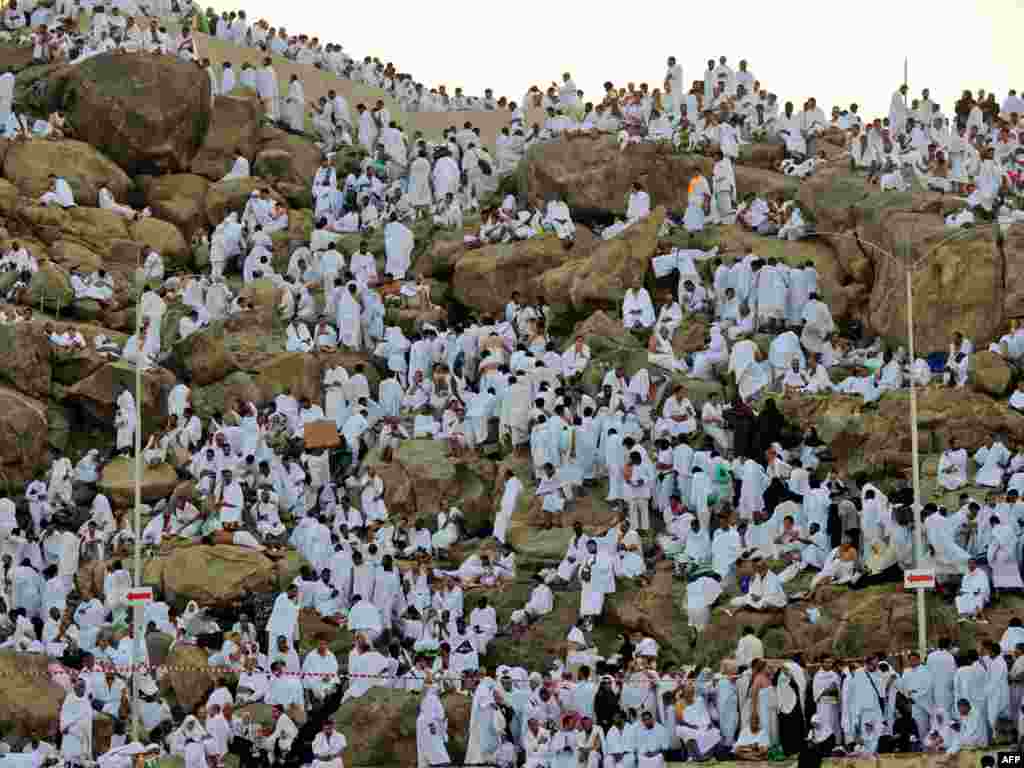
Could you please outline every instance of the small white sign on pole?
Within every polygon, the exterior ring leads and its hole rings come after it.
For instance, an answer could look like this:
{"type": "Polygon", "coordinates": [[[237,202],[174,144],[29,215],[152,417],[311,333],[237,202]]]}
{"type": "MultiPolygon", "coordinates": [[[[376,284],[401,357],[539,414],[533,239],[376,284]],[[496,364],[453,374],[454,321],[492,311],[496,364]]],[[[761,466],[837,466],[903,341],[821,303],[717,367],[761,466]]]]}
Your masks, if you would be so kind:
{"type": "Polygon", "coordinates": [[[126,592],[126,602],[130,605],[144,605],[153,602],[153,591],[152,587],[135,587],[126,592]]]}
{"type": "Polygon", "coordinates": [[[932,569],[913,569],[904,572],[904,589],[934,589],[936,585],[935,571],[932,569]]]}

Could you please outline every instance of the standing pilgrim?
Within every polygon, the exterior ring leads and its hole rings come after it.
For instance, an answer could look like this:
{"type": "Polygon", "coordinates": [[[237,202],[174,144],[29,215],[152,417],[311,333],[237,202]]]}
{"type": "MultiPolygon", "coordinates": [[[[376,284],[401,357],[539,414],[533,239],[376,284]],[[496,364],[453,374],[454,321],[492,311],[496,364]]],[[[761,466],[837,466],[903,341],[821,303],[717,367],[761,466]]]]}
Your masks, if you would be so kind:
{"type": "Polygon", "coordinates": [[[91,701],[86,690],[86,680],[80,676],[67,694],[61,706],[59,723],[62,739],[61,751],[63,759],[69,763],[90,762],[93,758],[93,726],[94,712],[91,701]]]}
{"type": "Polygon", "coordinates": [[[280,95],[276,73],[273,68],[271,57],[265,57],[262,68],[258,70],[256,77],[257,90],[261,101],[264,105],[265,113],[268,118],[275,122],[280,119],[279,103],[280,95]]]}
{"type": "Polygon", "coordinates": [[[305,97],[303,87],[296,74],[292,74],[288,94],[286,101],[286,115],[289,127],[292,131],[299,132],[304,132],[305,116],[305,97]]]}

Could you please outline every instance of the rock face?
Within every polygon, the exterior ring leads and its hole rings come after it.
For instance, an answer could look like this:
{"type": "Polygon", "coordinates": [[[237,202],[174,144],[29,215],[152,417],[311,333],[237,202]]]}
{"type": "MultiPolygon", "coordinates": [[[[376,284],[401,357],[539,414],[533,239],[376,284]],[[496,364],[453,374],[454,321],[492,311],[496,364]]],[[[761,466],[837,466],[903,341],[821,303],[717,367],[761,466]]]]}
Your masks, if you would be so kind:
{"type": "MultiPolygon", "coordinates": [[[[134,506],[135,478],[135,464],[133,458],[122,457],[113,460],[104,466],[99,482],[99,490],[108,496],[113,506],[122,508],[134,506]]],[[[150,466],[143,464],[143,472],[140,487],[142,502],[149,503],[165,498],[173,491],[178,482],[177,475],[173,467],[168,464],[150,466]]]]}
{"type": "Polygon", "coordinates": [[[426,439],[417,439],[402,442],[391,463],[375,462],[374,466],[385,481],[385,502],[390,511],[408,515],[414,520],[422,516],[433,517],[441,508],[460,507],[468,531],[486,533],[493,519],[495,499],[496,465],[485,459],[458,459],[447,457],[444,442],[426,439]]]}
{"type": "Polygon", "coordinates": [[[223,380],[238,368],[237,362],[225,346],[225,338],[223,324],[218,323],[175,344],[174,355],[180,369],[194,385],[203,386],[223,380]]]}
{"type": "Polygon", "coordinates": [[[240,91],[238,95],[215,97],[212,105],[210,126],[199,150],[190,163],[190,172],[216,182],[228,173],[234,163],[236,152],[241,152],[251,163],[256,154],[260,136],[260,121],[263,111],[256,93],[240,91]]]}
{"type": "Polygon", "coordinates": [[[630,146],[624,151],[620,150],[617,141],[611,137],[573,137],[532,147],[524,160],[525,166],[521,171],[524,189],[519,190],[533,200],[545,200],[553,194],[562,197],[572,210],[589,209],[624,214],[632,183],[639,181],[649,193],[653,201],[672,210],[684,210],[687,204],[688,183],[695,169],[711,169],[711,163],[700,157],[677,155],[669,147],[651,143],[630,146]]]}
{"type": "Polygon", "coordinates": [[[265,184],[262,180],[254,177],[218,182],[209,188],[206,199],[206,217],[211,228],[220,224],[228,213],[232,211],[241,211],[244,207],[246,201],[254,190],[264,188],[265,184]]]}
{"type": "Polygon", "coordinates": [[[191,712],[199,705],[203,703],[216,681],[216,676],[209,668],[209,661],[207,653],[204,649],[197,646],[178,644],[170,651],[166,662],[170,669],[161,681],[161,686],[166,690],[173,691],[176,700],[187,712],[191,712]]]}
{"type": "Polygon", "coordinates": [[[313,178],[320,164],[320,151],[312,141],[272,127],[262,127],[261,132],[259,149],[254,159],[252,173],[277,184],[294,185],[308,193],[313,178]]]}
{"type": "Polygon", "coordinates": [[[0,720],[13,728],[13,735],[26,738],[50,739],[59,731],[59,712],[65,693],[62,687],[49,679],[47,672],[47,657],[43,656],[20,654],[10,651],[1,651],[0,656],[0,669],[4,682],[4,695],[0,697],[0,720]]]}
{"type": "Polygon", "coordinates": [[[1002,247],[1006,269],[1005,280],[1005,292],[1004,300],[1005,316],[1009,318],[1018,318],[1024,315],[1024,258],[1020,258],[1024,251],[1024,224],[1015,224],[1004,233],[1004,242],[1002,247]]]}
{"type": "Polygon", "coordinates": [[[1004,259],[991,233],[982,229],[966,230],[952,242],[940,218],[912,213],[898,213],[886,211],[883,231],[894,248],[895,258],[880,253],[876,258],[875,281],[870,300],[870,326],[886,339],[902,342],[907,336],[905,270],[899,243],[905,242],[916,265],[911,274],[915,306],[914,323],[918,354],[944,350],[954,332],[959,331],[979,344],[992,339],[1003,324],[1003,287],[1004,259]],[[942,311],[929,311],[934,307],[941,307],[942,311]]]}
{"type": "Polygon", "coordinates": [[[44,464],[47,456],[48,420],[46,404],[6,387],[0,387],[0,412],[3,416],[0,420],[0,469],[6,481],[12,483],[22,483],[32,477],[36,470],[44,464]]]}
{"type": "MultiPolygon", "coordinates": [[[[862,398],[832,395],[828,398],[786,398],[778,400],[779,406],[788,419],[804,429],[816,425],[823,440],[829,442],[838,464],[852,472],[860,470],[878,473],[895,470],[898,474],[911,466],[911,434],[909,418],[909,400],[905,397],[882,397],[877,410],[862,412],[862,398]]],[[[918,393],[918,426],[923,451],[936,453],[944,450],[948,436],[956,436],[959,445],[972,452],[983,445],[990,444],[994,435],[1004,433],[1012,441],[1024,440],[1024,417],[987,395],[965,390],[930,387],[918,393]]]]}
{"type": "Polygon", "coordinates": [[[49,174],[62,176],[71,185],[77,204],[85,206],[98,206],[98,190],[104,186],[108,187],[118,201],[124,201],[131,186],[131,180],[121,168],[88,143],[71,140],[57,142],[39,139],[12,143],[4,158],[3,167],[4,176],[16,185],[20,193],[36,199],[50,188],[49,174]]]}
{"type": "MultiPolygon", "coordinates": [[[[79,406],[93,420],[111,428],[116,410],[116,398],[125,387],[135,394],[135,367],[122,362],[114,362],[105,365],[87,378],[71,386],[66,393],[70,402],[79,406]]],[[[144,432],[148,430],[147,424],[163,421],[166,417],[166,396],[175,383],[174,375],[165,369],[153,368],[142,375],[143,387],[142,407],[144,432]]]]}
{"type": "Polygon", "coordinates": [[[492,245],[466,253],[458,261],[454,268],[453,291],[457,300],[477,311],[500,315],[510,299],[512,291],[519,291],[522,302],[533,303],[541,296],[538,284],[533,278],[580,255],[576,250],[566,250],[561,240],[551,234],[515,243],[492,245]]]}
{"type": "Polygon", "coordinates": [[[254,382],[260,393],[260,401],[267,402],[288,389],[297,400],[307,396],[313,402],[320,402],[321,378],[321,364],[315,356],[299,352],[291,353],[286,352],[275,355],[271,360],[256,371],[254,382]]]}
{"type": "Polygon", "coordinates": [[[165,220],[173,224],[189,237],[197,230],[207,226],[204,201],[211,182],[201,176],[190,174],[179,174],[160,177],[139,177],[146,202],[153,212],[154,217],[165,220]]]}
{"type": "Polygon", "coordinates": [[[624,598],[610,600],[608,605],[610,622],[631,632],[640,632],[657,640],[661,644],[670,645],[675,631],[675,611],[672,599],[672,564],[667,561],[659,562],[649,585],[641,589],[639,593],[631,594],[624,598]]]}
{"type": "Polygon", "coordinates": [[[65,112],[78,137],[101,150],[132,176],[142,173],[185,173],[204,141],[211,122],[211,99],[207,73],[197,66],[172,57],[155,57],[150,55],[109,53],[95,57],[79,65],[62,69],[50,80],[48,94],[51,107],[65,112]]]}
{"type": "MultiPolygon", "coordinates": [[[[345,757],[348,763],[354,765],[413,765],[416,761],[416,729],[415,725],[420,696],[385,688],[374,688],[362,697],[345,702],[337,712],[335,717],[338,730],[346,734],[348,741],[345,757]]],[[[453,763],[460,762],[464,757],[466,745],[464,739],[468,732],[471,712],[471,697],[449,694],[441,698],[451,735],[447,747],[453,763]]]]}
{"type": "Polygon", "coordinates": [[[51,380],[50,345],[42,325],[38,323],[21,323],[14,325],[0,325],[0,355],[4,361],[0,368],[0,381],[25,394],[38,399],[44,399],[49,396],[51,380]]]}
{"type": "Polygon", "coordinates": [[[614,309],[619,307],[627,289],[642,286],[651,258],[656,254],[659,230],[665,218],[665,208],[659,206],[646,218],[630,227],[618,237],[598,243],[588,256],[570,261],[543,274],[536,281],[537,289],[553,306],[568,301],[575,310],[614,309]]]}

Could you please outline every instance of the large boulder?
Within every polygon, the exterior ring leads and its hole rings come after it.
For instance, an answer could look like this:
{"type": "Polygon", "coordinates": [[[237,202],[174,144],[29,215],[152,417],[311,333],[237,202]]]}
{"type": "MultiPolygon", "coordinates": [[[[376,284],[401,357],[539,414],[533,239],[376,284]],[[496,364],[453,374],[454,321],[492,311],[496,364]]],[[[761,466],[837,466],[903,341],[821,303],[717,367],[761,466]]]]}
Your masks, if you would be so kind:
{"type": "Polygon", "coordinates": [[[252,378],[248,373],[239,371],[228,375],[224,380],[204,387],[193,388],[191,400],[196,413],[201,419],[206,420],[218,414],[223,414],[237,402],[259,402],[261,395],[252,378]]]}
{"type": "Polygon", "coordinates": [[[214,671],[210,668],[208,652],[199,646],[178,643],[173,647],[168,655],[166,662],[168,668],[166,673],[161,679],[161,686],[165,691],[173,692],[176,702],[187,712],[192,712],[196,707],[204,702],[216,682],[217,677],[214,671]]]}
{"type": "Polygon", "coordinates": [[[192,384],[200,387],[220,381],[238,368],[237,361],[225,345],[224,327],[222,323],[215,324],[174,344],[174,355],[179,369],[184,372],[192,384]]]}
{"type": "Polygon", "coordinates": [[[608,314],[603,311],[599,310],[590,314],[583,320],[576,324],[570,339],[568,339],[564,352],[568,350],[574,343],[577,336],[582,336],[587,343],[596,338],[624,347],[633,347],[637,345],[637,340],[623,325],[621,320],[608,314]]]}
{"type": "Polygon", "coordinates": [[[309,139],[293,135],[276,128],[264,127],[261,133],[259,150],[253,164],[252,173],[277,183],[297,185],[308,194],[311,182],[320,164],[321,154],[319,148],[309,139]]]}
{"type": "Polygon", "coordinates": [[[55,241],[49,248],[49,255],[52,260],[63,268],[70,270],[76,269],[88,274],[96,271],[104,267],[104,258],[86,246],[72,240],[61,240],[55,241]]]}
{"type": "MultiPolygon", "coordinates": [[[[780,409],[791,423],[804,431],[813,425],[829,445],[839,467],[852,471],[861,470],[884,474],[889,465],[900,473],[910,466],[911,432],[906,398],[887,394],[879,400],[877,409],[863,410],[861,397],[834,395],[828,398],[791,396],[777,399],[780,409]]],[[[1024,416],[1009,408],[1007,404],[982,393],[941,387],[929,387],[918,391],[918,426],[922,442],[936,452],[943,450],[949,435],[955,436],[960,446],[971,451],[991,443],[993,435],[1004,434],[1013,442],[1024,440],[1024,416]]]]}
{"type": "MultiPolygon", "coordinates": [[[[345,701],[335,715],[336,728],[345,734],[348,741],[345,758],[349,765],[414,765],[417,759],[416,721],[421,697],[417,694],[400,691],[392,688],[376,687],[360,697],[345,701]]],[[[469,729],[471,710],[471,697],[450,693],[441,698],[451,736],[446,748],[454,764],[464,760],[466,746],[465,737],[469,729]]]]}
{"type": "Polygon", "coordinates": [[[458,237],[447,237],[435,236],[428,247],[423,249],[414,264],[412,272],[427,278],[435,278],[439,280],[450,280],[458,260],[466,253],[461,231],[458,237]]]}
{"type": "Polygon", "coordinates": [[[37,198],[50,188],[49,175],[62,176],[73,189],[76,204],[86,206],[98,206],[98,190],[106,185],[119,201],[123,201],[132,185],[131,180],[125,172],[106,156],[88,143],[72,140],[52,141],[40,139],[13,142],[6,154],[3,167],[4,176],[16,185],[22,195],[37,198]]]}
{"type": "Polygon", "coordinates": [[[535,303],[539,297],[538,284],[533,278],[542,273],[558,267],[571,258],[581,256],[574,250],[567,250],[560,239],[550,234],[515,243],[492,245],[468,252],[459,259],[455,266],[452,286],[456,300],[481,313],[501,314],[513,291],[519,291],[522,302],[535,303]]]}
{"type": "Polygon", "coordinates": [[[146,203],[155,217],[171,223],[181,230],[187,237],[191,237],[197,230],[206,228],[205,198],[211,183],[202,176],[190,174],[177,174],[160,177],[139,177],[146,203]]]}
{"type": "Polygon", "coordinates": [[[59,715],[65,692],[63,688],[51,679],[48,670],[49,659],[42,655],[18,653],[11,650],[0,651],[0,675],[4,682],[4,695],[0,697],[0,721],[6,724],[5,732],[11,727],[10,735],[21,738],[52,739],[59,732],[59,715]]]}
{"type": "Polygon", "coordinates": [[[643,286],[645,275],[658,246],[658,232],[665,218],[666,212],[664,207],[659,206],[647,217],[631,226],[619,236],[599,243],[588,256],[572,260],[545,272],[536,279],[536,288],[553,306],[568,303],[576,310],[615,309],[619,307],[627,289],[643,286]]]}
{"type": "Polygon", "coordinates": [[[248,199],[253,191],[264,188],[266,184],[263,180],[255,177],[250,177],[214,183],[208,190],[205,203],[206,216],[210,227],[215,227],[220,224],[229,212],[242,212],[248,199]]]}
{"type": "Polygon", "coordinates": [[[45,403],[5,387],[0,387],[0,413],[4,414],[0,421],[0,472],[6,482],[11,484],[27,482],[46,462],[48,441],[48,411],[45,403]]]}
{"type": "Polygon", "coordinates": [[[973,379],[975,388],[995,397],[1003,397],[1008,393],[1013,379],[1013,372],[1004,358],[994,352],[983,350],[971,356],[970,365],[973,370],[973,379]]]}
{"type": "Polygon", "coordinates": [[[64,111],[76,136],[104,152],[129,174],[186,172],[206,137],[211,121],[211,97],[207,72],[193,64],[173,57],[138,54],[109,53],[94,57],[78,65],[62,69],[50,80],[48,94],[51,107],[64,111]]]}
{"type": "MultiPolygon", "coordinates": [[[[116,241],[131,239],[128,220],[109,210],[94,208],[76,207],[64,213],[59,225],[63,238],[80,244],[104,258],[105,262],[115,266],[113,246],[116,241]]],[[[34,215],[41,209],[31,209],[34,215]]],[[[130,266],[133,270],[136,265],[133,261],[130,266]]]]}
{"type": "Polygon", "coordinates": [[[169,600],[180,602],[195,600],[201,605],[215,607],[231,607],[251,594],[268,593],[279,588],[280,576],[275,562],[256,550],[230,545],[218,544],[178,547],[155,559],[151,570],[147,567],[146,582],[156,581],[163,584],[163,590],[169,600]]]}
{"type": "Polygon", "coordinates": [[[251,163],[257,153],[260,137],[260,124],[264,111],[257,94],[251,91],[239,91],[230,96],[217,96],[213,102],[210,127],[200,148],[190,164],[190,172],[217,182],[229,172],[234,162],[237,152],[241,152],[251,163]]]}
{"type": "Polygon", "coordinates": [[[44,329],[40,323],[0,324],[0,356],[3,360],[0,370],[0,381],[31,397],[44,400],[49,396],[52,372],[50,359],[51,347],[44,329]]]}
{"type": "Polygon", "coordinates": [[[951,237],[940,217],[900,211],[884,211],[879,214],[878,237],[886,240],[887,253],[879,251],[875,259],[875,279],[870,298],[870,327],[890,343],[906,344],[907,334],[906,263],[910,259],[914,304],[914,330],[917,351],[921,354],[944,350],[954,332],[961,332],[982,348],[997,335],[1003,323],[1005,258],[989,229],[962,230],[951,237]],[[929,311],[941,306],[942,312],[929,311]]]}
{"type": "MultiPolygon", "coordinates": [[[[103,466],[98,486],[101,492],[107,495],[113,506],[120,508],[134,506],[135,482],[135,461],[133,457],[118,457],[103,466]]],[[[151,503],[167,497],[173,492],[178,481],[176,472],[170,464],[149,465],[143,462],[143,472],[140,486],[141,498],[144,503],[151,503]]]]}
{"type": "Polygon", "coordinates": [[[781,143],[754,142],[741,145],[736,164],[772,171],[777,170],[778,165],[785,157],[785,144],[781,143]]]}
{"type": "MultiPolygon", "coordinates": [[[[125,388],[135,394],[136,367],[121,361],[106,364],[91,375],[68,388],[65,394],[66,399],[77,406],[93,421],[111,428],[115,417],[117,397],[125,388]]],[[[176,382],[174,375],[166,369],[152,368],[142,373],[142,402],[137,404],[142,410],[144,433],[157,425],[163,423],[167,416],[166,403],[167,395],[176,382]]]]}
{"type": "Polygon", "coordinates": [[[296,399],[308,398],[313,402],[320,402],[321,382],[321,364],[316,356],[302,353],[291,353],[285,352],[276,355],[254,372],[254,382],[260,393],[259,402],[268,402],[287,389],[296,399]]]}
{"type": "Polygon", "coordinates": [[[373,463],[385,483],[385,502],[390,510],[416,517],[434,517],[439,510],[455,506],[462,511],[467,529],[472,533],[486,534],[493,520],[497,466],[487,459],[462,459],[448,456],[445,444],[441,441],[422,439],[403,441],[389,464],[374,458],[373,463]]]}
{"type": "Polygon", "coordinates": [[[673,598],[673,567],[670,561],[660,561],[649,584],[637,593],[629,594],[610,600],[608,606],[610,623],[623,628],[632,633],[638,632],[653,638],[663,645],[671,645],[676,631],[677,618],[673,598]]]}
{"type": "Polygon", "coordinates": [[[192,251],[179,229],[172,224],[152,217],[147,217],[134,222],[130,226],[132,240],[149,246],[161,254],[167,268],[172,270],[179,269],[185,269],[191,265],[192,251]]]}
{"type": "Polygon", "coordinates": [[[613,137],[590,137],[578,136],[542,143],[530,148],[520,170],[521,192],[531,201],[547,200],[551,196],[560,196],[573,210],[586,209],[624,214],[632,183],[640,181],[651,196],[652,201],[671,210],[683,210],[687,205],[688,183],[695,170],[710,171],[711,162],[703,157],[676,155],[669,146],[652,143],[628,146],[623,152],[613,137]]]}
{"type": "Polygon", "coordinates": [[[30,306],[41,309],[46,312],[55,313],[68,308],[74,299],[75,295],[71,285],[69,273],[52,262],[44,262],[32,276],[25,297],[30,306]]]}
{"type": "Polygon", "coordinates": [[[1004,310],[1006,318],[1018,318],[1024,316],[1024,224],[1015,224],[1003,233],[1002,249],[1006,271],[1005,284],[1004,310]]]}

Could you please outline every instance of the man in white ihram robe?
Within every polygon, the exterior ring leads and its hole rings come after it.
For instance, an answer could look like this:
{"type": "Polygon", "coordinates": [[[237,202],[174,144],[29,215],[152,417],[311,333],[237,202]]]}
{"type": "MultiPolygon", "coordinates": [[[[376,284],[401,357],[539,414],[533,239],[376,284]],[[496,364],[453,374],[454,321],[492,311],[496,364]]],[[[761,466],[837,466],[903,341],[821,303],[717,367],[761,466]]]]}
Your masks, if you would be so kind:
{"type": "Polygon", "coordinates": [[[656,318],[652,302],[649,294],[644,287],[628,289],[624,298],[622,313],[624,327],[628,329],[640,327],[649,328],[654,325],[656,318]]]}
{"type": "Polygon", "coordinates": [[[959,489],[967,484],[967,454],[966,450],[957,446],[952,439],[949,447],[941,456],[938,468],[938,483],[947,490],[952,491],[959,489]]]}
{"type": "Polygon", "coordinates": [[[355,295],[356,287],[355,282],[350,282],[341,293],[338,301],[336,321],[338,332],[339,344],[353,350],[359,350],[361,337],[361,307],[355,295]]]}
{"type": "Polygon", "coordinates": [[[506,534],[521,491],[523,487],[521,482],[510,470],[505,484],[494,526],[494,536],[498,541],[505,543],[506,534]]]}
{"type": "Polygon", "coordinates": [[[786,606],[787,598],[778,576],[769,569],[766,561],[761,558],[755,558],[755,565],[756,573],[750,583],[748,592],[732,599],[731,603],[732,607],[759,610],[781,609],[786,606]]]}
{"type": "Polygon", "coordinates": [[[271,59],[267,58],[264,62],[264,66],[257,71],[256,78],[257,91],[264,106],[267,117],[276,122],[280,117],[279,103],[280,95],[276,74],[272,66],[271,59]]]}
{"type": "Polygon", "coordinates": [[[955,599],[955,604],[959,615],[972,617],[980,614],[989,600],[991,590],[987,573],[982,569],[978,568],[975,560],[971,559],[968,563],[968,571],[963,577],[958,595],[955,599]]]}
{"type": "Polygon", "coordinates": [[[1021,578],[1019,566],[1019,542],[1016,533],[1008,523],[1000,523],[993,526],[991,532],[991,538],[988,548],[988,562],[992,572],[992,584],[997,589],[1024,589],[1024,582],[1021,578]]]}
{"type": "Polygon", "coordinates": [[[384,233],[386,259],[385,272],[400,280],[404,279],[411,264],[411,256],[415,242],[414,233],[404,224],[394,219],[386,225],[384,233]]]}
{"type": "Polygon", "coordinates": [[[91,761],[93,757],[93,727],[94,711],[90,699],[86,693],[86,682],[82,677],[75,681],[73,689],[67,693],[60,710],[60,726],[62,737],[62,756],[65,761],[91,761]]]}
{"type": "Polygon", "coordinates": [[[286,115],[289,126],[293,131],[302,132],[304,129],[305,107],[305,99],[303,87],[297,76],[293,75],[289,87],[288,95],[286,101],[286,115]]]}
{"type": "Polygon", "coordinates": [[[133,446],[137,418],[135,401],[131,392],[126,389],[117,397],[117,412],[115,418],[116,432],[116,447],[118,451],[130,450],[133,446]]]}
{"type": "Polygon", "coordinates": [[[267,626],[268,635],[270,639],[270,647],[276,647],[278,637],[286,637],[292,647],[298,647],[299,631],[298,619],[299,615],[298,590],[294,584],[288,587],[287,591],[276,598],[267,626]]]}

